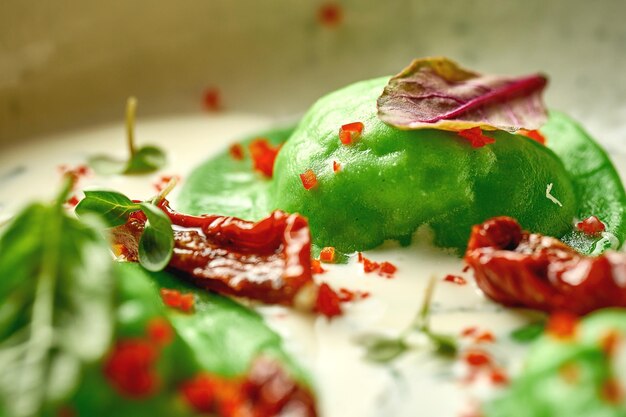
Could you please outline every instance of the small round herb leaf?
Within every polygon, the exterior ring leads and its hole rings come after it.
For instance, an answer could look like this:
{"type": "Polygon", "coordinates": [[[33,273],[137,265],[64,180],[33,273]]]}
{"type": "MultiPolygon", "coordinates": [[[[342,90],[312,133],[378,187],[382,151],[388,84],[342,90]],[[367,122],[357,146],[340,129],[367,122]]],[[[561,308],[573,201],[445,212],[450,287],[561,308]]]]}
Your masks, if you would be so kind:
{"type": "Polygon", "coordinates": [[[106,155],[96,155],[88,159],[88,164],[98,175],[102,175],[104,176],[118,174],[124,172],[128,164],[126,161],[115,159],[106,155]]]}
{"type": "Polygon", "coordinates": [[[128,174],[143,173],[155,171],[163,167],[166,162],[166,158],[165,154],[161,149],[154,146],[144,146],[136,151],[136,152],[130,159],[124,171],[124,173],[128,174]]]}
{"type": "Polygon", "coordinates": [[[89,213],[94,213],[99,215],[105,221],[108,226],[113,227],[121,225],[125,223],[131,213],[140,209],[139,204],[133,202],[127,197],[120,193],[112,191],[85,191],[85,198],[79,202],[75,210],[77,215],[81,217],[89,213]]]}
{"type": "Polygon", "coordinates": [[[168,264],[173,252],[174,242],[171,221],[164,212],[157,207],[149,203],[143,202],[139,204],[147,219],[144,231],[141,237],[138,248],[139,260],[142,266],[151,271],[158,271],[164,269],[168,264]]]}
{"type": "Polygon", "coordinates": [[[364,335],[358,339],[358,342],[364,346],[366,350],[365,358],[370,361],[382,363],[390,362],[407,351],[409,348],[403,340],[399,338],[390,338],[378,335],[364,335]]]}

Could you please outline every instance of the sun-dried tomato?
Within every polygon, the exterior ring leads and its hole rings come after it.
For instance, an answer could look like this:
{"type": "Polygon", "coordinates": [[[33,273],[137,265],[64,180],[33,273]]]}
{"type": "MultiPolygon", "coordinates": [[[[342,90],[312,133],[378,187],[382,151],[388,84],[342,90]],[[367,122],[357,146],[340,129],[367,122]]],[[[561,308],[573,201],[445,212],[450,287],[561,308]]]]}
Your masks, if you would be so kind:
{"type": "MultiPolygon", "coordinates": [[[[173,232],[175,244],[172,257],[168,266],[170,270],[200,287],[223,294],[238,296],[273,304],[293,305],[295,296],[304,286],[313,285],[311,270],[310,234],[306,219],[298,214],[290,215],[278,210],[264,219],[255,223],[232,217],[211,215],[191,216],[172,211],[165,199],[159,206],[169,217],[175,227],[173,232]]],[[[145,216],[140,212],[132,215],[126,224],[113,229],[114,244],[122,244],[125,248],[126,258],[130,261],[138,261],[138,243],[146,221],[145,216]]],[[[186,299],[182,299],[180,306],[184,308],[186,299]]]]}
{"type": "Polygon", "coordinates": [[[626,307],[626,287],[620,279],[626,275],[626,255],[622,253],[608,252],[596,257],[585,256],[557,239],[523,231],[520,225],[513,219],[506,217],[496,217],[473,227],[464,261],[474,269],[477,284],[488,297],[504,305],[526,307],[549,312],[562,311],[583,315],[600,308],[611,307],[626,307]]]}

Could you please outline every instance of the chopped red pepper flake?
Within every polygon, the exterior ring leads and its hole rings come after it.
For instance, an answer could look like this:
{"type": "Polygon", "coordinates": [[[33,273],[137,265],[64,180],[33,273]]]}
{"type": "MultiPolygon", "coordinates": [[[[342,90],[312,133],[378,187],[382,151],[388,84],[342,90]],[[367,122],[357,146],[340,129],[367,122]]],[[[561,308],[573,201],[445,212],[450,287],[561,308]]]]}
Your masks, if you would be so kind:
{"type": "Polygon", "coordinates": [[[243,148],[241,144],[237,143],[232,145],[231,145],[229,149],[229,153],[232,158],[236,160],[242,160],[244,157],[243,148]]]}
{"type": "Polygon", "coordinates": [[[603,336],[600,342],[603,352],[608,356],[612,356],[616,350],[616,348],[620,341],[620,335],[617,331],[613,330],[608,332],[607,334],[603,336]]]}
{"type": "Polygon", "coordinates": [[[74,194],[65,202],[65,205],[69,207],[75,207],[80,201],[78,197],[74,194]]]}
{"type": "Polygon", "coordinates": [[[364,257],[363,256],[362,252],[358,252],[357,255],[357,259],[359,263],[363,262],[364,257]]]}
{"type": "Polygon", "coordinates": [[[177,175],[163,175],[159,177],[159,178],[153,185],[157,192],[159,192],[163,190],[168,184],[172,179],[177,179],[175,180],[180,181],[181,177],[177,175]]]}
{"type": "Polygon", "coordinates": [[[340,298],[338,294],[326,283],[322,283],[319,288],[317,297],[315,305],[315,311],[326,316],[327,318],[331,318],[342,314],[342,310],[340,304],[340,298]]]}
{"type": "Polygon", "coordinates": [[[150,396],[155,393],[158,387],[158,376],[154,370],[154,366],[158,356],[158,352],[150,341],[139,339],[127,339],[117,342],[109,356],[105,359],[103,371],[105,376],[108,381],[121,395],[133,398],[145,398],[150,396]]]}
{"type": "Polygon", "coordinates": [[[342,8],[338,5],[334,3],[326,3],[321,6],[318,11],[318,21],[323,25],[329,27],[333,27],[338,26],[342,22],[343,18],[343,12],[342,8]]]}
{"type": "Polygon", "coordinates": [[[591,216],[576,224],[577,229],[586,234],[593,236],[597,235],[606,230],[605,224],[601,221],[595,216],[591,216]]]}
{"type": "Polygon", "coordinates": [[[320,255],[320,261],[326,263],[334,263],[335,261],[335,248],[333,247],[325,247],[321,250],[320,255]]]}
{"type": "Polygon", "coordinates": [[[184,294],[176,290],[162,288],[160,291],[161,297],[164,303],[168,306],[182,311],[187,313],[192,311],[194,307],[195,302],[195,298],[192,293],[188,293],[184,294]]]}
{"type": "Polygon", "coordinates": [[[69,165],[61,165],[57,168],[62,175],[68,175],[72,177],[76,182],[81,178],[91,175],[91,170],[88,166],[80,164],[74,167],[70,167],[69,165]]]}
{"type": "Polygon", "coordinates": [[[576,332],[579,319],[576,315],[568,312],[555,312],[550,316],[546,325],[546,332],[551,335],[559,339],[568,339],[574,337],[576,332]]]}
{"type": "Polygon", "coordinates": [[[340,288],[338,293],[340,302],[348,302],[365,299],[371,296],[369,292],[354,291],[344,288],[340,288]]]}
{"type": "Polygon", "coordinates": [[[340,171],[341,169],[341,164],[339,162],[335,161],[333,161],[333,171],[336,173],[340,171]]]}
{"type": "Polygon", "coordinates": [[[367,258],[363,257],[362,261],[363,263],[363,269],[365,273],[370,273],[375,271],[379,269],[380,268],[380,264],[376,262],[372,261],[367,258]]]}
{"type": "Polygon", "coordinates": [[[604,383],[601,391],[603,399],[607,402],[611,404],[620,404],[624,397],[624,393],[618,381],[614,378],[608,378],[604,383]]]}
{"type": "Polygon", "coordinates": [[[491,332],[487,331],[484,331],[478,335],[474,338],[475,343],[491,343],[495,342],[495,337],[491,332]]]}
{"type": "Polygon", "coordinates": [[[495,143],[495,139],[484,135],[482,129],[479,127],[474,127],[472,128],[459,131],[458,134],[461,137],[468,140],[473,148],[480,148],[491,143],[495,143]]]}
{"type": "Polygon", "coordinates": [[[462,337],[466,337],[473,336],[478,330],[478,328],[476,326],[473,326],[465,328],[461,331],[461,335],[462,337]]]}
{"type": "Polygon", "coordinates": [[[497,369],[493,369],[490,373],[490,378],[491,382],[495,385],[504,385],[508,384],[509,380],[507,374],[502,369],[496,368],[497,369]]]}
{"type": "Polygon", "coordinates": [[[300,174],[300,178],[305,189],[309,190],[317,185],[317,178],[314,172],[310,169],[309,169],[302,174],[300,174]]]}
{"type": "Polygon", "coordinates": [[[397,271],[397,267],[391,263],[386,261],[383,261],[380,265],[380,274],[383,276],[389,277],[389,278],[397,271]]]}
{"type": "Polygon", "coordinates": [[[343,125],[342,125],[339,131],[339,139],[344,145],[348,145],[353,143],[361,137],[362,132],[364,128],[364,124],[361,122],[355,122],[343,125]]]}
{"type": "Polygon", "coordinates": [[[543,145],[547,144],[546,143],[546,139],[545,136],[541,134],[538,130],[533,130],[519,129],[516,133],[527,137],[534,140],[539,143],[543,145]]]}
{"type": "Polygon", "coordinates": [[[212,375],[202,373],[196,376],[182,385],[180,389],[181,393],[188,404],[198,413],[211,413],[214,411],[215,387],[220,381],[216,380],[212,375]]]}
{"type": "Polygon", "coordinates": [[[471,350],[466,352],[464,356],[464,361],[469,365],[473,367],[479,367],[491,364],[491,358],[488,353],[481,350],[471,350]]]}
{"type": "Polygon", "coordinates": [[[281,146],[273,146],[266,138],[259,138],[252,141],[248,146],[254,169],[270,179],[273,175],[273,169],[275,160],[281,146]]]}
{"type": "Polygon", "coordinates": [[[326,272],[327,271],[323,269],[321,265],[320,260],[316,259],[312,259],[311,262],[311,270],[313,274],[321,274],[326,272]]]}
{"type": "Polygon", "coordinates": [[[449,274],[445,276],[443,280],[447,282],[453,283],[459,285],[466,285],[467,283],[466,279],[460,276],[456,275],[449,274]]]}
{"type": "Polygon", "coordinates": [[[206,110],[211,111],[216,111],[220,110],[222,106],[221,99],[221,95],[219,89],[215,88],[216,87],[211,87],[206,89],[203,94],[203,105],[206,110]]]}
{"type": "Polygon", "coordinates": [[[169,345],[173,340],[174,336],[174,332],[169,322],[165,319],[161,317],[157,317],[152,319],[147,323],[146,332],[148,337],[150,341],[161,347],[169,345]]]}

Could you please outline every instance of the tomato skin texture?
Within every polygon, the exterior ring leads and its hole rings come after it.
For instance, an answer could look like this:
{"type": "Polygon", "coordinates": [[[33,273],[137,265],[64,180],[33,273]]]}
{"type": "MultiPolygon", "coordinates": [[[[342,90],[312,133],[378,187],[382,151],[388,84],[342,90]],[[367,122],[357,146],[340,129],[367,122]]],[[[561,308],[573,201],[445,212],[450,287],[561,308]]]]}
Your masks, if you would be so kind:
{"type": "Polygon", "coordinates": [[[403,131],[390,127],[379,120],[376,111],[376,99],[387,81],[387,77],[354,84],[324,97],[312,107],[283,148],[276,161],[271,196],[274,207],[308,216],[315,243],[321,246],[333,246],[340,251],[364,250],[378,246],[386,239],[408,240],[419,226],[429,224],[435,232],[435,244],[455,248],[460,255],[465,249],[471,226],[496,215],[508,215],[518,218],[525,228],[559,236],[570,230],[577,204],[572,183],[560,160],[546,147],[526,137],[502,132],[488,132],[495,142],[479,148],[472,148],[470,143],[453,132],[434,130],[403,131]],[[347,147],[337,140],[337,129],[356,119],[365,125],[360,139],[347,147]],[[299,175],[308,169],[316,171],[318,183],[314,193],[303,189],[299,175]],[[553,192],[564,207],[559,206],[545,197],[546,186],[553,182],[553,192]],[[332,168],[334,159],[344,162],[340,175],[334,175],[332,168]]]}

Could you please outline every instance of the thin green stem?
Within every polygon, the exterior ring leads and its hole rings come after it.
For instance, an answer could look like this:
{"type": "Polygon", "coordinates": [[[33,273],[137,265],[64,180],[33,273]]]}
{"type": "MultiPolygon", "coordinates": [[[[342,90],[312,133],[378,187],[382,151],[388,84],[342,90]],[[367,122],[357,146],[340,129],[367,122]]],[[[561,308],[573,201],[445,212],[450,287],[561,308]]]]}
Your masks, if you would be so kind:
{"type": "Polygon", "coordinates": [[[157,205],[166,198],[169,193],[174,189],[177,184],[177,179],[176,177],[172,177],[165,187],[154,197],[152,198],[150,202],[155,205],[157,205]]]}
{"type": "Polygon", "coordinates": [[[126,123],[127,143],[130,155],[130,158],[133,158],[136,152],[134,141],[134,132],[135,118],[137,106],[137,99],[131,96],[127,99],[126,108],[126,123]]]}

